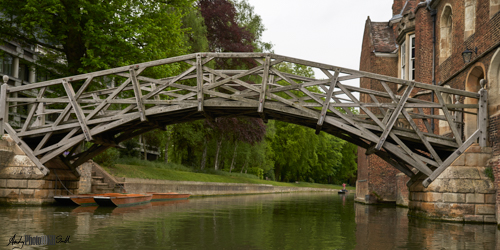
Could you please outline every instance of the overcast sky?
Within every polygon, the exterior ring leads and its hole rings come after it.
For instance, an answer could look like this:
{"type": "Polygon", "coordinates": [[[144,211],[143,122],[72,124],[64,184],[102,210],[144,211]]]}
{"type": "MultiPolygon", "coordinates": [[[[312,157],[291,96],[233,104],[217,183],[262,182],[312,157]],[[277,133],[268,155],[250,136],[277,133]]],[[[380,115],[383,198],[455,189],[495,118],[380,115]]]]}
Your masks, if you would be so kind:
{"type": "Polygon", "coordinates": [[[255,9],[255,13],[261,16],[266,29],[263,35],[263,41],[274,43],[274,52],[278,54],[357,70],[359,66],[362,40],[365,22],[368,16],[374,21],[388,21],[392,16],[392,0],[272,0],[248,0],[255,9]]]}

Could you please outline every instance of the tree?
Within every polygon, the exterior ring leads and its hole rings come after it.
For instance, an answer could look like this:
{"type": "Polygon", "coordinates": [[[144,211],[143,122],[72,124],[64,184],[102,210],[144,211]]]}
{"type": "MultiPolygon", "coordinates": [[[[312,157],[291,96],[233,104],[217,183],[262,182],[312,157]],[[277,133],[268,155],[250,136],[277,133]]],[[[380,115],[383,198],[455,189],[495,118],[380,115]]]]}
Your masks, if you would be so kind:
{"type": "Polygon", "coordinates": [[[85,0],[2,0],[0,4],[0,10],[3,14],[0,24],[0,34],[3,39],[16,41],[26,45],[38,46],[42,50],[38,63],[44,67],[52,69],[54,74],[61,76],[73,75],[83,73],[183,54],[187,51],[182,20],[184,13],[192,7],[192,0],[157,1],[153,0],[116,0],[112,1],[98,0],[89,1],[85,0]]]}

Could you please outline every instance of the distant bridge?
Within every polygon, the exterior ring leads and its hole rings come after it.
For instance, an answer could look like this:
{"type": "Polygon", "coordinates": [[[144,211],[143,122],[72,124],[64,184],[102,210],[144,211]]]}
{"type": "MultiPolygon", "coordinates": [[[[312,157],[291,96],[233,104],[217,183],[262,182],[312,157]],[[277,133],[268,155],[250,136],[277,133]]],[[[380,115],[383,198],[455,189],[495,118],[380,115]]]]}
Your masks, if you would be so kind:
{"type": "Polygon", "coordinates": [[[375,154],[415,180],[423,175],[428,176],[423,185],[427,186],[471,145],[478,140],[481,146],[486,146],[487,91],[483,89],[476,93],[411,81],[273,54],[261,53],[197,53],[47,81],[21,86],[10,86],[5,83],[1,86],[0,99],[0,131],[5,131],[12,137],[44,174],[50,172],[43,164],[58,156],[75,172],[76,167],[112,146],[143,133],[172,124],[201,119],[213,119],[226,116],[245,116],[279,120],[302,125],[326,132],[367,149],[367,154],[375,154]],[[285,72],[283,63],[291,63],[311,67],[323,73],[326,79],[314,79],[285,72]],[[465,139],[462,130],[462,113],[473,114],[476,118],[477,130],[465,139]],[[217,61],[246,60],[249,69],[239,70],[217,68],[217,61]],[[363,78],[378,83],[379,89],[366,89],[346,84],[346,82],[363,78]],[[165,75],[154,77],[165,64],[186,69],[178,75],[165,75]],[[445,123],[451,132],[447,135],[433,134],[431,124],[435,119],[445,123]],[[454,95],[457,100],[469,99],[478,104],[447,103],[444,97],[454,95]],[[95,144],[81,153],[78,148],[85,139],[95,144]],[[441,110],[437,115],[430,115],[429,109],[441,110]],[[20,110],[26,111],[23,117],[19,119],[20,110]],[[432,94],[438,102],[429,101],[432,94]],[[370,98],[359,98],[357,93],[370,98]],[[360,111],[354,113],[352,107],[360,111]]]}

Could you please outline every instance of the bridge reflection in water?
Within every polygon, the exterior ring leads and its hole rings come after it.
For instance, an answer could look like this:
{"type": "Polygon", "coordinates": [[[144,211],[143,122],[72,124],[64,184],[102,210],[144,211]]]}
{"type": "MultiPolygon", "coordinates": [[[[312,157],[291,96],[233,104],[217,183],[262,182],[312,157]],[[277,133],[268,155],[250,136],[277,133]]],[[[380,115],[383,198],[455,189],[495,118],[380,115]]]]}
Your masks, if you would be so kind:
{"type": "Polygon", "coordinates": [[[82,208],[50,207],[18,207],[0,208],[0,222],[3,226],[0,236],[0,242],[4,247],[12,235],[70,235],[70,245],[58,244],[50,249],[68,248],[73,249],[195,249],[397,249],[498,249],[500,238],[495,225],[447,223],[431,221],[407,217],[407,209],[403,208],[364,205],[353,202],[353,196],[341,196],[329,193],[298,193],[220,197],[196,198],[178,202],[154,203],[147,205],[122,209],[103,209],[95,207],[82,208]]]}

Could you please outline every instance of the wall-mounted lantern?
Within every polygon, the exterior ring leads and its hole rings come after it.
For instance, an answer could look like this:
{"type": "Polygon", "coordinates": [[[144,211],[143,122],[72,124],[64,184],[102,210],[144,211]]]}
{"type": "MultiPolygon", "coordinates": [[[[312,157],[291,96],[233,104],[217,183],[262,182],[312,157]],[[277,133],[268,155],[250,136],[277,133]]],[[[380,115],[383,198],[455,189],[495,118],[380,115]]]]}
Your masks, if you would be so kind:
{"type": "Polygon", "coordinates": [[[475,47],[474,51],[470,50],[467,47],[466,49],[462,54],[463,60],[465,64],[469,63],[471,60],[473,52],[476,56],[477,54],[477,47],[475,47]]]}

